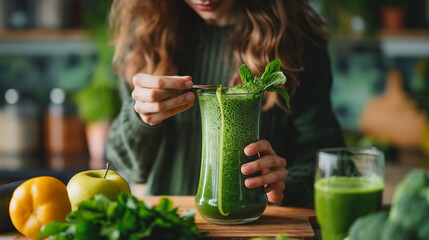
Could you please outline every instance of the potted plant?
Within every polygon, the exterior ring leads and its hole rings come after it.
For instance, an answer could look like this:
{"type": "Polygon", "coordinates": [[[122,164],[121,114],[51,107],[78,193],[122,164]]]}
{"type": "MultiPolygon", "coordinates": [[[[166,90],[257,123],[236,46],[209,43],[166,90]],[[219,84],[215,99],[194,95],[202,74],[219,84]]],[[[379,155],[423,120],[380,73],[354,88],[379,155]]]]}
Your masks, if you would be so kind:
{"type": "Polygon", "coordinates": [[[92,169],[98,169],[103,167],[104,146],[106,141],[111,121],[118,112],[120,107],[120,101],[117,84],[117,80],[112,68],[112,60],[114,49],[109,43],[110,36],[107,16],[111,5],[111,1],[84,1],[83,26],[93,38],[96,43],[97,51],[97,58],[96,66],[91,79],[83,88],[76,92],[73,98],[78,108],[78,112],[81,117],[86,123],[86,131],[88,146],[90,157],[89,167],[92,169]]]}
{"type": "Polygon", "coordinates": [[[363,0],[321,0],[319,4],[322,15],[327,19],[330,30],[336,35],[350,37],[348,36],[361,37],[364,35],[369,35],[373,33],[375,29],[376,20],[374,17],[378,7],[377,1],[363,0]]]}

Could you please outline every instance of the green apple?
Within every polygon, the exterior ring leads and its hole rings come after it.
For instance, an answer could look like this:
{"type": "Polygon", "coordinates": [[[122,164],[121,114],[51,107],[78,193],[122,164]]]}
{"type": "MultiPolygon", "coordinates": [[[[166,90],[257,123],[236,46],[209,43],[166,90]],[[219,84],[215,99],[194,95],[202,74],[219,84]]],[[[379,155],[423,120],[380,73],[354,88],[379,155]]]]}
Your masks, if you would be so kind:
{"type": "Polygon", "coordinates": [[[129,185],[125,179],[115,172],[109,169],[109,163],[106,170],[91,170],[85,171],[78,173],[71,178],[67,185],[67,189],[71,204],[72,204],[72,211],[77,210],[79,203],[92,197],[98,194],[101,194],[113,201],[117,201],[117,196],[121,193],[131,193],[129,185]]]}

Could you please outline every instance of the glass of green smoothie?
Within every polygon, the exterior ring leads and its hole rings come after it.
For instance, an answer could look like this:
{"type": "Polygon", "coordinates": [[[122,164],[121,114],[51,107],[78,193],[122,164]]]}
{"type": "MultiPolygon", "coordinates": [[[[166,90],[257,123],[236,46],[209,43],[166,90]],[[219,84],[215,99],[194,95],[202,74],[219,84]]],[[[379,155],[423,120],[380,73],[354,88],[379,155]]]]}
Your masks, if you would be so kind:
{"type": "Polygon", "coordinates": [[[244,148],[249,144],[259,140],[259,124],[261,104],[263,92],[253,93],[235,93],[227,88],[219,89],[201,90],[197,91],[202,121],[202,164],[198,191],[195,199],[197,209],[201,216],[210,222],[218,224],[240,224],[252,222],[258,219],[267,206],[267,198],[263,188],[247,188],[244,183],[245,179],[256,175],[245,176],[241,173],[240,169],[243,164],[256,160],[258,156],[247,157],[244,153],[244,148]]]}
{"type": "Polygon", "coordinates": [[[358,218],[380,209],[382,201],[382,194],[384,186],[384,154],[375,148],[334,148],[332,149],[323,149],[318,152],[318,156],[315,180],[315,206],[317,219],[321,228],[322,239],[327,240],[343,240],[347,235],[348,230],[351,224],[358,218]]]}

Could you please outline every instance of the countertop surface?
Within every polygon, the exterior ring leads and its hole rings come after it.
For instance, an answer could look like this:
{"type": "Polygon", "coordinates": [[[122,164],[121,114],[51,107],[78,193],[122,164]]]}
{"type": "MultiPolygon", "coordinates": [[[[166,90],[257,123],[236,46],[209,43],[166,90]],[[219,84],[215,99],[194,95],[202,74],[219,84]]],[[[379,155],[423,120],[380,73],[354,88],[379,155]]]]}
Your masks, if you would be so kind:
{"type": "MultiPolygon", "coordinates": [[[[197,225],[205,239],[248,239],[254,237],[274,237],[281,233],[286,233],[289,237],[293,237],[301,239],[318,239],[317,226],[316,226],[316,235],[313,227],[315,212],[310,209],[288,207],[268,206],[262,216],[255,223],[240,225],[218,225],[207,222],[197,213],[195,219],[197,225]]],[[[195,209],[194,196],[166,196],[173,201],[175,206],[180,206],[180,212],[190,209],[195,209]]],[[[0,240],[13,239],[29,239],[15,232],[13,233],[0,234],[0,240]]],[[[158,204],[160,197],[145,197],[140,199],[150,203],[154,205],[158,204]]]]}
{"type": "MultiPolygon", "coordinates": [[[[271,226],[272,228],[268,229],[264,232],[255,232],[258,234],[263,233],[264,236],[273,236],[279,233],[285,232],[291,237],[300,235],[301,238],[314,239],[319,239],[318,233],[319,231],[314,215],[314,211],[305,209],[269,206],[261,218],[255,223],[246,225],[224,226],[216,225],[208,223],[198,214],[196,216],[196,221],[202,232],[209,236],[215,232],[229,234],[228,231],[232,231],[238,229],[240,237],[245,238],[251,237],[253,233],[250,231],[260,226],[271,226]],[[284,225],[278,224],[278,222],[284,222],[284,225]]],[[[421,155],[408,152],[402,152],[398,157],[396,163],[386,162],[385,177],[385,188],[383,194],[383,205],[390,205],[391,203],[394,191],[397,185],[407,173],[416,168],[429,169],[429,159],[425,158],[421,155]]],[[[182,210],[195,208],[193,197],[187,197],[167,196],[173,200],[176,206],[180,206],[182,210]]],[[[133,194],[140,199],[156,204],[160,198],[157,197],[142,197],[141,195],[144,191],[144,185],[137,185],[131,184],[133,194]]],[[[14,172],[2,171],[0,168],[0,173],[6,172],[10,175],[14,177],[13,180],[26,179],[40,173],[32,171],[32,176],[24,176],[18,171],[14,172]]],[[[0,234],[0,240],[15,239],[28,239],[15,232],[0,234]]],[[[59,173],[52,170],[51,176],[59,173]]],[[[67,178],[75,173],[71,172],[65,177],[67,178]]],[[[49,175],[45,171],[43,175],[49,175]]],[[[59,174],[63,177],[64,173],[59,174]]],[[[62,180],[67,182],[67,179],[62,180]]]]}

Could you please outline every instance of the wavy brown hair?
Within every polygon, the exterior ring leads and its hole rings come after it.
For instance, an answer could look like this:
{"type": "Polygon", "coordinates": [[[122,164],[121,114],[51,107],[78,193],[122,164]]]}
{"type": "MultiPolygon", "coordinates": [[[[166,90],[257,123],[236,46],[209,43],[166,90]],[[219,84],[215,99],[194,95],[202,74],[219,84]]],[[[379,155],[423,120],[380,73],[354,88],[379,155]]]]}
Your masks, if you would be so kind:
{"type": "MultiPolygon", "coordinates": [[[[238,74],[238,68],[245,63],[255,75],[261,75],[264,71],[266,64],[276,58],[280,58],[282,63],[281,67],[288,79],[284,87],[292,94],[299,84],[298,73],[303,70],[302,57],[305,45],[309,43],[318,45],[325,42],[314,39],[326,39],[326,35],[322,28],[323,21],[309,5],[306,0],[236,0],[235,5],[231,8],[235,11],[236,21],[229,38],[227,51],[233,54],[237,70],[230,80],[230,86],[241,84],[241,80],[238,74]]],[[[116,70],[128,83],[132,87],[132,77],[139,72],[143,72],[158,75],[173,75],[178,73],[180,58],[180,47],[185,41],[185,36],[193,33],[202,22],[196,13],[182,0],[113,0],[110,18],[113,32],[113,39],[116,49],[113,61],[116,70]]],[[[275,105],[284,106],[281,98],[274,93],[267,93],[264,108],[269,108],[275,105]]]]}

